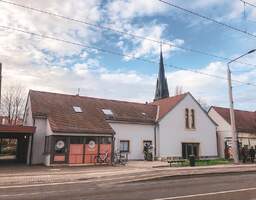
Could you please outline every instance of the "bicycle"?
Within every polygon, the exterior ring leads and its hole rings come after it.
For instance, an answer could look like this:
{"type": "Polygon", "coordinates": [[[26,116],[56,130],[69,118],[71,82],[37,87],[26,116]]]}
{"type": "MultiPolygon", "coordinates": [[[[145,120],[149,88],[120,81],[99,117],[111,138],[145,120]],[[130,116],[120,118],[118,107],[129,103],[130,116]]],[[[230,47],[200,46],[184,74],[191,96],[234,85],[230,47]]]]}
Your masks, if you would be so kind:
{"type": "Polygon", "coordinates": [[[117,164],[121,165],[125,165],[123,166],[127,165],[128,161],[128,154],[126,153],[122,153],[118,152],[120,153],[116,153],[115,152],[114,157],[113,165],[117,165],[117,164]]]}
{"type": "Polygon", "coordinates": [[[106,153],[99,153],[97,156],[96,154],[94,161],[95,159],[95,163],[110,163],[109,154],[109,152],[104,152],[106,153]]]}

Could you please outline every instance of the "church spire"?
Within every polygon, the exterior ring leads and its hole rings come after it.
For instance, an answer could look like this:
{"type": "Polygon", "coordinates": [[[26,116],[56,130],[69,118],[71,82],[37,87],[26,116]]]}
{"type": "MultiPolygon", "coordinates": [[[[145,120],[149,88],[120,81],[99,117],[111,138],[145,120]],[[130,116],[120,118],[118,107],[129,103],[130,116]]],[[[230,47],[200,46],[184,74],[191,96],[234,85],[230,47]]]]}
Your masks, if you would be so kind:
{"type": "Polygon", "coordinates": [[[165,76],[165,72],[163,60],[162,49],[162,43],[160,46],[160,54],[159,71],[156,85],[155,96],[154,101],[165,98],[169,97],[169,92],[168,87],[167,80],[165,76]]]}

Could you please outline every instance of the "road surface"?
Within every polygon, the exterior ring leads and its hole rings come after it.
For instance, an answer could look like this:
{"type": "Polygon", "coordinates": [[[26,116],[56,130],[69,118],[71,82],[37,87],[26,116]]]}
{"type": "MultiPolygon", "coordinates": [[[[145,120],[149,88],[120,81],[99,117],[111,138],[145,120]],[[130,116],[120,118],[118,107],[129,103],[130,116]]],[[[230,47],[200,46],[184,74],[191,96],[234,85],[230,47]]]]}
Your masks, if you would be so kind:
{"type": "Polygon", "coordinates": [[[174,200],[225,200],[256,200],[256,173],[249,173],[247,174],[221,175],[211,175],[191,178],[191,177],[175,179],[173,178],[168,178],[155,180],[134,182],[125,182],[125,177],[108,178],[96,181],[88,179],[83,179],[76,181],[57,183],[49,183],[25,185],[13,186],[15,185],[5,186],[0,186],[0,200],[10,200],[14,199],[35,200],[43,199],[50,200],[112,200],[174,200]]]}

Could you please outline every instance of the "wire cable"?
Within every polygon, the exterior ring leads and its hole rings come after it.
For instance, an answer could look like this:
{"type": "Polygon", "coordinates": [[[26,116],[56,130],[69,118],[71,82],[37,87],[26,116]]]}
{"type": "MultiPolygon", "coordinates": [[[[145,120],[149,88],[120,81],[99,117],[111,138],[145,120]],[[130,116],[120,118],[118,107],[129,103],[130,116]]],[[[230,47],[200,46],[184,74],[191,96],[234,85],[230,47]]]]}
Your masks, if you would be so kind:
{"type": "MultiPolygon", "coordinates": [[[[211,53],[196,49],[183,47],[173,44],[173,42],[169,41],[166,40],[162,41],[155,39],[127,32],[127,31],[115,29],[110,27],[92,23],[87,21],[72,18],[55,13],[40,9],[12,2],[4,0],[0,0],[0,2],[19,7],[31,10],[37,12],[60,18],[71,21],[83,24],[89,26],[99,29],[103,29],[123,35],[127,35],[133,37],[133,38],[137,38],[141,40],[145,40],[156,43],[161,44],[167,45],[173,47],[187,51],[207,56],[217,58],[222,60],[231,61],[232,59],[227,57],[216,55],[211,53]]],[[[236,63],[256,67],[256,65],[255,64],[245,63],[247,62],[236,61],[236,63]]]]}
{"type": "MultiPolygon", "coordinates": [[[[129,55],[101,48],[95,47],[80,43],[66,40],[50,36],[40,34],[12,27],[4,26],[0,25],[0,28],[2,28],[14,31],[23,33],[28,34],[32,36],[36,36],[42,38],[53,40],[60,42],[66,43],[72,45],[79,46],[84,48],[97,50],[102,52],[119,56],[132,58],[133,59],[141,61],[152,64],[158,64],[158,62],[133,56],[134,55],[129,55]]],[[[188,67],[181,67],[173,65],[167,64],[165,65],[167,66],[176,69],[187,71],[188,71],[199,74],[224,80],[228,80],[224,77],[220,76],[203,72],[198,70],[189,69],[188,67]]],[[[256,86],[256,84],[255,84],[248,82],[244,82],[237,80],[233,80],[235,79],[231,80],[238,83],[242,83],[249,86],[256,86]]]]}
{"type": "Polygon", "coordinates": [[[217,24],[230,29],[234,31],[242,33],[254,38],[256,38],[256,35],[245,30],[240,29],[236,27],[230,25],[214,19],[207,16],[205,16],[196,12],[189,10],[180,6],[174,4],[170,2],[163,0],[157,0],[159,1],[170,6],[183,11],[184,12],[194,15],[201,18],[215,23],[216,24],[217,24]]]}

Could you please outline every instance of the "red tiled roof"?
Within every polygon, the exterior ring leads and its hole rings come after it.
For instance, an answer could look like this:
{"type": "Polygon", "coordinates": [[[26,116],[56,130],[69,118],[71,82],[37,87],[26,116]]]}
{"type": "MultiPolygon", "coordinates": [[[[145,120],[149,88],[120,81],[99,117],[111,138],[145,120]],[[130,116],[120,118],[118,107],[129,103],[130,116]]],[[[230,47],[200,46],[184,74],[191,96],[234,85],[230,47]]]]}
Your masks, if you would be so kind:
{"type": "Polygon", "coordinates": [[[158,100],[151,103],[151,104],[156,105],[158,105],[160,110],[159,111],[159,115],[158,119],[161,119],[163,117],[177,105],[188,93],[183,93],[185,94],[178,95],[171,97],[158,100]]]}
{"type": "Polygon", "coordinates": [[[154,105],[139,103],[103,99],[88,97],[74,95],[70,95],[53,93],[36,91],[31,90],[29,93],[30,99],[31,101],[32,113],[34,117],[47,117],[49,121],[52,131],[56,132],[79,133],[94,133],[111,134],[114,132],[113,130],[107,121],[102,109],[108,109],[112,110],[113,114],[113,118],[110,120],[117,121],[123,121],[141,123],[154,123],[157,109],[154,105]],[[73,110],[73,106],[80,106],[83,112],[77,113],[73,110]]]}
{"type": "MultiPolygon", "coordinates": [[[[236,127],[238,132],[243,132],[256,133],[256,112],[240,110],[235,110],[235,115],[236,127]]],[[[213,109],[218,113],[230,124],[230,112],[228,108],[227,108],[212,106],[213,109]]]]}
{"type": "Polygon", "coordinates": [[[33,134],[35,132],[36,128],[36,127],[29,126],[15,125],[0,125],[0,133],[26,133],[33,134]]]}

